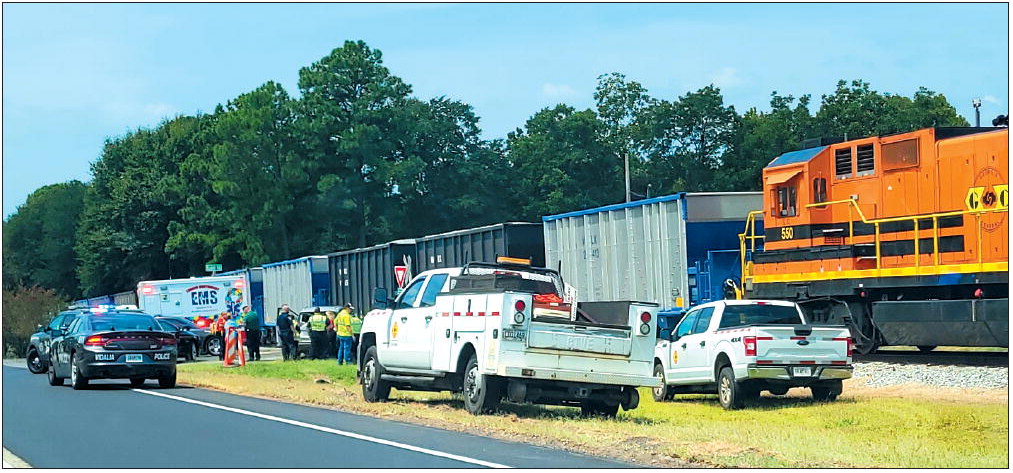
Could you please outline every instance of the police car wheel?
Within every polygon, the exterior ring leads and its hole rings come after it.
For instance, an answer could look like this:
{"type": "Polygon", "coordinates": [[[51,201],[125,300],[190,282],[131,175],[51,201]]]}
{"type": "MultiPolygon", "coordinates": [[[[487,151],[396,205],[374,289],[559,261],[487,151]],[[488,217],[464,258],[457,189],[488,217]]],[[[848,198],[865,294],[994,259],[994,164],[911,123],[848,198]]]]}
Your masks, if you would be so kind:
{"type": "Polygon", "coordinates": [[[28,353],[26,360],[29,371],[34,374],[39,374],[46,372],[47,368],[46,364],[42,361],[41,357],[38,352],[35,348],[31,348],[28,353]]]}
{"type": "Polygon", "coordinates": [[[70,363],[71,367],[71,384],[73,389],[80,390],[88,386],[89,382],[88,378],[81,374],[78,366],[76,353],[72,354],[70,363]]]}
{"type": "Polygon", "coordinates": [[[171,375],[167,376],[159,377],[158,380],[158,384],[160,388],[174,388],[176,384],[177,375],[174,371],[171,375]]]}
{"type": "Polygon", "coordinates": [[[375,346],[370,348],[366,351],[362,374],[363,396],[367,402],[382,402],[388,399],[391,387],[390,383],[382,380],[383,369],[378,360],[375,346]]]}
{"type": "Polygon", "coordinates": [[[197,343],[195,342],[190,344],[187,355],[187,361],[195,361],[198,356],[198,350],[197,343]]]}
{"type": "Polygon", "coordinates": [[[51,386],[64,386],[64,378],[56,376],[56,369],[54,365],[50,364],[47,374],[48,381],[51,386]]]}

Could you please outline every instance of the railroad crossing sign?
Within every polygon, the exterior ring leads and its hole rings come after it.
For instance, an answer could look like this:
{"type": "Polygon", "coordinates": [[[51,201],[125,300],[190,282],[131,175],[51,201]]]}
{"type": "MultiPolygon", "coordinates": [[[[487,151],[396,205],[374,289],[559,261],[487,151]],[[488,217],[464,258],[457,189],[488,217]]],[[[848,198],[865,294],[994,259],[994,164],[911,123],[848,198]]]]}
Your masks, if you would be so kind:
{"type": "Polygon", "coordinates": [[[205,267],[205,271],[210,272],[217,272],[222,270],[222,265],[220,264],[206,264],[205,267]]]}
{"type": "Polygon", "coordinates": [[[394,267],[394,271],[396,280],[398,287],[404,287],[407,273],[408,271],[408,267],[399,265],[394,267]]]}

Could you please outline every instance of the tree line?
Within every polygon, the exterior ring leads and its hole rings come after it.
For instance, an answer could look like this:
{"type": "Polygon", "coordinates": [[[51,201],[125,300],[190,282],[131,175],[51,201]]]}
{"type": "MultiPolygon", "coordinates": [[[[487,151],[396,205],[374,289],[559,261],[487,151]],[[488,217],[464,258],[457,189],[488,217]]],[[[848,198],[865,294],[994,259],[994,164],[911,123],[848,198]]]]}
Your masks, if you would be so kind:
{"type": "Polygon", "coordinates": [[[541,109],[505,138],[482,139],[478,116],[469,104],[445,97],[420,98],[384,65],[381,52],[360,41],[350,41],[299,72],[297,98],[273,80],[216,107],[213,112],[178,116],[107,140],[92,167],[90,183],[74,181],[40,187],[3,224],[3,278],[5,288],[40,285],[72,298],[131,290],[139,280],[200,275],[208,261],[232,269],[474,226],[514,220],[536,221],[540,216],[624,201],[624,159],[629,160],[633,198],[684,191],[758,191],[762,167],[780,153],[799,149],[810,137],[857,137],[906,131],[929,126],[968,126],[944,96],[922,87],[911,97],[875,91],[864,80],[839,81],[835,91],[815,103],[810,95],[771,94],[769,112],[753,108],[739,114],[713,85],[673,98],[653,97],[643,85],[616,72],[598,77],[594,107],[582,110],[566,104],[541,109]]]}

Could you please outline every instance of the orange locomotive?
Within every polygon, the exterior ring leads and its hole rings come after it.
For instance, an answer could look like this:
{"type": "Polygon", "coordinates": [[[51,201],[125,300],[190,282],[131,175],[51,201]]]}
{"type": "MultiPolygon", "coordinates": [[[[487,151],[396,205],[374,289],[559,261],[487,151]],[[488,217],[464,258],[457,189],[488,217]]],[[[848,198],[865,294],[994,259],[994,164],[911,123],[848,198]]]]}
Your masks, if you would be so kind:
{"type": "Polygon", "coordinates": [[[868,352],[882,345],[914,345],[926,351],[938,345],[975,346],[1008,346],[1008,268],[1009,256],[1008,187],[1009,133],[1007,128],[929,128],[901,134],[859,139],[782,154],[763,169],[764,209],[750,214],[746,232],[742,234],[743,288],[746,297],[790,299],[799,302],[815,321],[850,325],[859,352],[868,352]],[[763,217],[763,236],[756,233],[755,221],[763,217]]]}

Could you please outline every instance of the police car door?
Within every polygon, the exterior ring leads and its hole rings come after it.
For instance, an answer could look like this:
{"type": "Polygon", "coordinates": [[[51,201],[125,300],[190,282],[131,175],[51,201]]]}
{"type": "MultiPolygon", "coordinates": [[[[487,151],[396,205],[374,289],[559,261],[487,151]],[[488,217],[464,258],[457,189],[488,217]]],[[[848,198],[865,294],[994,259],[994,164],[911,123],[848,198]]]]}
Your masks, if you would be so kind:
{"type": "Polygon", "coordinates": [[[395,368],[430,369],[430,354],[428,325],[425,317],[433,315],[433,309],[429,307],[420,307],[423,290],[428,276],[420,276],[411,282],[397,299],[394,304],[391,316],[388,320],[387,334],[389,343],[386,352],[380,355],[381,362],[387,367],[395,368]],[[426,337],[425,343],[420,343],[422,337],[426,337]]]}

